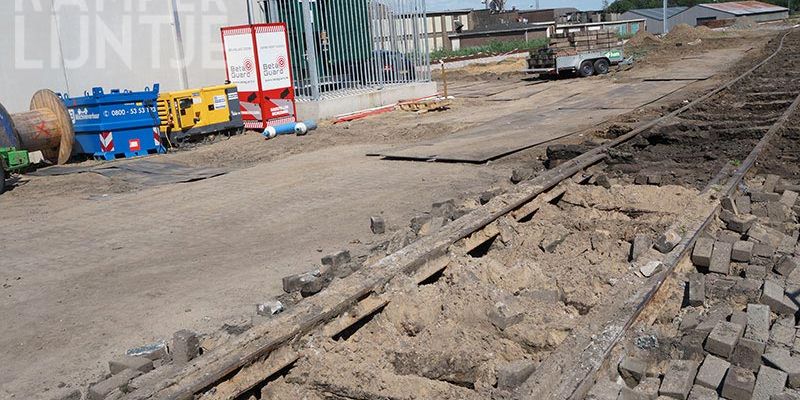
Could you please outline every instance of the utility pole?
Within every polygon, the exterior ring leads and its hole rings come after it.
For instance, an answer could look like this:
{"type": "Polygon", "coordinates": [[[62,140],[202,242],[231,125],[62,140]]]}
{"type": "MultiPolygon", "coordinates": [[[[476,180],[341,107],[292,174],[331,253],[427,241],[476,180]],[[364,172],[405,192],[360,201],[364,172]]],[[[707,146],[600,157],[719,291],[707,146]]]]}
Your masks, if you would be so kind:
{"type": "Polygon", "coordinates": [[[251,1],[249,0],[244,0],[246,1],[246,5],[248,18],[248,24],[251,25],[253,24],[252,8],[251,1]]]}
{"type": "Polygon", "coordinates": [[[667,6],[668,0],[663,0],[663,28],[664,34],[667,34],[669,29],[668,28],[667,10],[667,6]]]}

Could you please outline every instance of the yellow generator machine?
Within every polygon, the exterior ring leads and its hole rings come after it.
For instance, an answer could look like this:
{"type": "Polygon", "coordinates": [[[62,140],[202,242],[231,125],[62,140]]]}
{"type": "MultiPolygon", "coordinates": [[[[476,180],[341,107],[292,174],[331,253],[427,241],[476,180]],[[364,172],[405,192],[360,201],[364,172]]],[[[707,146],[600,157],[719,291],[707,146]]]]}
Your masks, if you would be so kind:
{"type": "Polygon", "coordinates": [[[171,145],[189,139],[211,134],[225,134],[229,135],[242,133],[244,129],[237,87],[230,84],[203,88],[171,92],[164,92],[159,95],[158,106],[162,135],[169,139],[171,145]]]}

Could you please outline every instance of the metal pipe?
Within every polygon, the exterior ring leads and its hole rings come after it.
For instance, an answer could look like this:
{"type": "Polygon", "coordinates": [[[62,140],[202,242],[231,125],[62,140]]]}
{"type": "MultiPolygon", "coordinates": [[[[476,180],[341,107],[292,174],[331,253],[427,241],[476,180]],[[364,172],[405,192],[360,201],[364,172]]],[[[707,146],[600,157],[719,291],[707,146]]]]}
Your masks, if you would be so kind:
{"type": "Polygon", "coordinates": [[[311,88],[311,96],[313,100],[317,100],[320,98],[319,75],[317,64],[317,59],[314,33],[313,16],[309,0],[304,0],[302,3],[302,17],[306,42],[306,52],[311,88]]]}
{"type": "Polygon", "coordinates": [[[0,147],[14,147],[18,149],[30,151],[41,151],[46,159],[62,164],[66,163],[71,155],[75,135],[73,125],[67,108],[56,94],[49,90],[40,90],[34,94],[30,106],[30,111],[13,114],[8,113],[4,107],[0,104],[0,147]]]}
{"type": "Polygon", "coordinates": [[[189,90],[188,76],[186,68],[185,55],[183,43],[182,32],[179,13],[178,14],[177,0],[170,0],[169,3],[172,20],[173,29],[174,49],[178,66],[178,72],[179,84],[181,85],[181,89],[185,90],[189,90]]]}

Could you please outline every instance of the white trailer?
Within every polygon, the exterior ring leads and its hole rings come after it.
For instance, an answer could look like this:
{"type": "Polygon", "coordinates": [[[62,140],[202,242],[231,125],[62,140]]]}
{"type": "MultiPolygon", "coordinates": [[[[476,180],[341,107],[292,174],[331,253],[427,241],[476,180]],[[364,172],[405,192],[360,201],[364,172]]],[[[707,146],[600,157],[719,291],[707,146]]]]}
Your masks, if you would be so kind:
{"type": "Polygon", "coordinates": [[[613,48],[593,51],[581,52],[575,55],[556,55],[552,53],[545,53],[541,52],[537,53],[532,52],[531,56],[528,60],[529,68],[524,71],[533,74],[547,75],[576,74],[581,77],[588,77],[596,74],[600,75],[608,73],[612,65],[617,65],[625,60],[622,48],[613,48]]]}

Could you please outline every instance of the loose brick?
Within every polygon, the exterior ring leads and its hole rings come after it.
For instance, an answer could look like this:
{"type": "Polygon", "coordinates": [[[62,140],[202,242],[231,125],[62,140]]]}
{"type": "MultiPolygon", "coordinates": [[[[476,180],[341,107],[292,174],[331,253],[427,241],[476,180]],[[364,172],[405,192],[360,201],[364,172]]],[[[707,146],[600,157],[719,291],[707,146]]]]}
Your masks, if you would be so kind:
{"type": "Polygon", "coordinates": [[[787,379],[787,375],[785,372],[766,366],[762,366],[758,373],[752,396],[752,400],[770,400],[772,395],[776,395],[781,393],[786,384],[787,379]]]}
{"type": "Polygon", "coordinates": [[[718,242],[728,243],[732,245],[738,241],[742,239],[742,234],[737,233],[729,230],[725,230],[718,232],[717,237],[718,242]]]}
{"type": "Polygon", "coordinates": [[[616,400],[618,397],[622,387],[618,383],[605,380],[599,380],[589,391],[586,396],[586,400],[616,400]]]}
{"type": "Polygon", "coordinates": [[[737,366],[748,369],[756,373],[761,366],[762,356],[766,348],[766,343],[761,342],[746,338],[742,338],[738,341],[730,362],[737,366]]]}
{"type": "Polygon", "coordinates": [[[780,184],[781,180],[780,176],[773,174],[767,174],[764,183],[762,187],[762,191],[766,193],[773,193],[779,184],[780,184]]]}
{"type": "MultiPolygon", "coordinates": [[[[661,384],[661,380],[657,377],[646,377],[635,387],[632,390],[633,393],[638,395],[638,398],[645,400],[652,400],[657,398],[659,389],[661,384]]],[[[625,391],[626,387],[622,389],[625,391]]]]}
{"type": "Polygon", "coordinates": [[[776,193],[756,192],[751,192],[750,197],[752,202],[757,203],[776,202],[780,200],[781,197],[782,196],[776,193]]]}
{"type": "Polygon", "coordinates": [[[700,331],[709,332],[714,329],[719,322],[727,319],[731,315],[732,311],[730,307],[722,303],[712,306],[703,318],[701,323],[697,326],[696,330],[700,331]]]}
{"type": "Polygon", "coordinates": [[[663,180],[661,175],[656,174],[652,174],[647,176],[647,183],[650,185],[659,186],[662,184],[663,180]]]}
{"type": "Polygon", "coordinates": [[[753,255],[759,257],[770,259],[774,256],[776,251],[776,247],[771,245],[767,243],[754,243],[754,251],[753,255]]]}
{"type": "Polygon", "coordinates": [[[742,368],[736,366],[732,366],[727,374],[723,384],[722,396],[730,400],[750,400],[752,395],[755,384],[755,377],[752,371],[742,368]]]}
{"type": "Polygon", "coordinates": [[[785,391],[779,394],[771,396],[770,400],[800,400],[800,392],[799,392],[792,390],[785,390],[785,391]]]}
{"type": "Polygon", "coordinates": [[[736,345],[744,330],[744,327],[727,321],[719,321],[706,340],[705,349],[711,353],[727,359],[730,358],[736,345]]]}
{"type": "Polygon", "coordinates": [[[196,333],[189,330],[178,330],[173,336],[173,344],[172,348],[173,358],[175,365],[180,366],[185,365],[196,357],[199,353],[200,346],[198,337],[196,333]]]}
{"type": "Polygon", "coordinates": [[[372,216],[370,219],[370,228],[373,234],[379,235],[384,234],[386,230],[386,226],[385,221],[382,217],[378,216],[372,216]]]}
{"type": "Polygon", "coordinates": [[[441,202],[433,203],[431,209],[431,216],[435,218],[436,217],[440,217],[446,220],[446,221],[450,221],[454,219],[456,210],[455,203],[456,202],[452,199],[445,201],[441,202]]]}
{"type": "Polygon", "coordinates": [[[740,262],[749,262],[752,258],[754,245],[752,242],[742,241],[738,241],[733,245],[731,258],[735,261],[740,262]]]}
{"type": "Polygon", "coordinates": [[[107,379],[99,382],[89,387],[87,394],[87,400],[101,400],[106,398],[106,396],[116,389],[122,388],[126,385],[133,379],[142,374],[142,372],[129,369],[126,369],[107,379]]]}
{"type": "Polygon", "coordinates": [[[775,264],[774,269],[775,272],[783,276],[789,276],[798,266],[798,259],[792,256],[785,255],[775,264]]]}
{"type": "Polygon", "coordinates": [[[747,315],[745,311],[734,311],[731,316],[730,321],[732,323],[739,325],[743,327],[746,327],[747,321],[747,315]]]}
{"type": "Polygon", "coordinates": [[[627,356],[619,363],[618,370],[621,376],[628,386],[633,387],[639,383],[645,375],[648,367],[645,361],[631,356],[627,356]]]}
{"type": "Polygon", "coordinates": [[[692,306],[700,306],[704,304],[705,300],[705,275],[700,273],[693,273],[689,275],[688,289],[689,291],[689,304],[692,306]]]}
{"type": "Polygon", "coordinates": [[[631,248],[630,261],[636,261],[643,254],[649,249],[653,246],[653,242],[651,238],[647,235],[641,234],[637,234],[634,238],[631,248]]]}
{"type": "Polygon", "coordinates": [[[724,377],[731,364],[727,361],[710,354],[705,356],[705,359],[697,374],[695,382],[697,385],[716,390],[720,388],[724,377]]]}
{"type": "Polygon", "coordinates": [[[738,303],[754,303],[758,302],[761,294],[761,288],[763,284],[763,281],[754,279],[744,278],[746,279],[738,279],[736,284],[731,294],[731,298],[738,303]]]}
{"type": "Polygon", "coordinates": [[[785,317],[778,320],[774,323],[770,332],[770,343],[789,349],[793,346],[796,333],[794,317],[790,315],[789,317],[785,317]]]}
{"type": "Polygon", "coordinates": [[[351,261],[351,256],[349,251],[345,250],[344,251],[340,251],[333,254],[327,255],[321,259],[321,263],[323,266],[327,266],[333,269],[340,267],[345,265],[351,261]]]}
{"type": "Polygon", "coordinates": [[[726,227],[730,230],[736,232],[740,234],[745,234],[752,226],[756,220],[756,217],[748,215],[737,215],[729,211],[723,210],[719,214],[720,219],[726,223],[726,227]]]}
{"type": "Polygon", "coordinates": [[[659,392],[660,395],[685,400],[687,399],[693,385],[698,369],[698,362],[687,360],[672,360],[669,364],[661,385],[659,392]]]}
{"type": "Polygon", "coordinates": [[[718,400],[717,391],[704,387],[698,385],[694,385],[689,395],[688,400],[718,400]]]}
{"type": "Polygon", "coordinates": [[[760,303],[769,306],[773,312],[784,315],[794,315],[798,312],[798,307],[789,297],[785,295],[782,287],[776,283],[770,280],[766,280],[763,289],[760,301],[760,303]]]}
{"type": "Polygon", "coordinates": [[[708,268],[710,265],[713,248],[714,244],[714,240],[709,238],[700,238],[696,241],[691,258],[692,262],[697,266],[708,268]]]}
{"type": "Polygon", "coordinates": [[[790,190],[785,190],[782,195],[779,201],[786,206],[791,207],[793,207],[797,201],[798,197],[798,193],[790,190]]]}
{"type": "Polygon", "coordinates": [[[787,383],[790,388],[796,388],[800,387],[800,358],[791,355],[787,352],[776,351],[772,351],[763,355],[762,357],[765,363],[770,366],[778,369],[788,374],[787,383]]]}
{"type": "Polygon", "coordinates": [[[785,235],[778,231],[760,223],[754,223],[747,233],[749,238],[756,242],[769,245],[776,249],[781,243],[785,235]]]}
{"type": "Polygon", "coordinates": [[[745,267],[745,274],[746,278],[750,279],[759,280],[763,280],[767,275],[767,267],[762,265],[756,265],[750,264],[745,267]]]}
{"type": "Polygon", "coordinates": [[[735,199],[736,206],[740,214],[750,214],[752,209],[751,206],[751,200],[749,196],[740,196],[735,199]]]}
{"type": "Polygon", "coordinates": [[[730,265],[732,249],[733,246],[729,243],[717,241],[714,245],[712,253],[711,262],[709,267],[709,271],[726,275],[730,275],[730,265]]]}
{"type": "Polygon", "coordinates": [[[305,285],[317,279],[313,274],[307,273],[301,273],[303,274],[298,274],[287,276],[282,279],[283,288],[284,292],[289,293],[299,292],[305,285]]]}
{"type": "Polygon", "coordinates": [[[497,378],[497,388],[504,390],[512,390],[518,387],[527,380],[530,375],[534,372],[536,368],[535,364],[528,360],[520,360],[504,364],[498,367],[496,372],[497,378]]]}
{"type": "Polygon", "coordinates": [[[670,228],[660,236],[656,241],[655,245],[656,249],[662,253],[668,253],[672,251],[680,242],[682,238],[678,232],[674,228],[670,228]]]}
{"type": "Polygon", "coordinates": [[[659,261],[651,261],[646,264],[640,267],[640,273],[645,277],[650,277],[661,271],[663,268],[663,263],[659,261]]]}
{"type": "Polygon", "coordinates": [[[766,344],[770,336],[770,310],[769,306],[760,304],[748,304],[747,309],[747,326],[744,334],[744,338],[754,340],[766,344]]]}
{"type": "Polygon", "coordinates": [[[520,313],[516,313],[511,311],[506,304],[499,302],[489,311],[488,315],[489,321],[497,328],[502,331],[521,322],[524,316],[520,313]]]}
{"type": "Polygon", "coordinates": [[[128,356],[126,355],[109,361],[109,370],[112,375],[115,375],[127,369],[129,369],[146,373],[153,370],[153,361],[145,357],[137,356],[128,356]]]}
{"type": "Polygon", "coordinates": [[[734,199],[728,196],[725,197],[723,197],[720,201],[722,209],[726,211],[730,212],[734,214],[739,214],[739,211],[734,199]]]}

